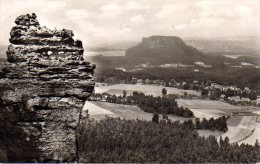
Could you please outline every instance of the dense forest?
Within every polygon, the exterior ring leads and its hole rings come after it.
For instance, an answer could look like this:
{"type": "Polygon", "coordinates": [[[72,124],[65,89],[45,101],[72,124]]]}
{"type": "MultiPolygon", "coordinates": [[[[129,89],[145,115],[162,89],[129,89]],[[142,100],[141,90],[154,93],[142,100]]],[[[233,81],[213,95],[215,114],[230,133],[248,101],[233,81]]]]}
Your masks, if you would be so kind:
{"type": "Polygon", "coordinates": [[[254,146],[242,144],[230,144],[228,138],[222,139],[222,137],[218,143],[215,137],[211,136],[207,138],[199,136],[196,130],[193,130],[189,123],[183,124],[178,122],[156,123],[148,121],[132,120],[124,120],[117,118],[107,118],[100,121],[88,120],[82,124],[77,133],[78,134],[80,162],[160,162],[217,162],[221,162],[225,163],[230,162],[241,162],[245,163],[252,162],[258,162],[260,159],[260,147],[258,141],[254,146]]]}

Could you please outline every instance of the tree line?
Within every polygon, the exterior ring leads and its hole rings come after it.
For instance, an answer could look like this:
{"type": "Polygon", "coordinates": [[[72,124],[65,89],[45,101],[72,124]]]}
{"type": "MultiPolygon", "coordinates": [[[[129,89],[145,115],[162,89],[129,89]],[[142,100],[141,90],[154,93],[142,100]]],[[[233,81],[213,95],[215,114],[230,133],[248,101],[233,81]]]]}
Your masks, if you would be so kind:
{"type": "Polygon", "coordinates": [[[215,130],[224,131],[225,133],[228,129],[227,123],[227,119],[230,117],[221,116],[223,117],[215,118],[217,119],[211,118],[208,120],[204,118],[203,118],[201,122],[199,118],[196,118],[195,120],[195,124],[194,126],[198,129],[210,129],[214,131],[215,130]]]}
{"type": "Polygon", "coordinates": [[[182,107],[178,107],[178,105],[175,99],[171,96],[155,97],[151,95],[148,96],[143,93],[139,92],[133,92],[133,96],[127,96],[124,92],[123,96],[119,96],[106,94],[108,95],[106,99],[107,102],[114,103],[132,105],[136,105],[142,110],[149,113],[153,113],[157,112],[160,114],[170,114],[179,116],[184,117],[192,117],[194,116],[192,111],[187,108],[182,107]]]}
{"type": "MultiPolygon", "coordinates": [[[[214,119],[213,117],[208,120],[204,118],[203,117],[202,121],[198,118],[196,118],[194,122],[191,120],[187,120],[183,123],[192,129],[210,130],[214,131],[215,130],[217,130],[225,132],[228,130],[227,121],[228,118],[229,120],[229,115],[228,117],[224,116],[214,119]]],[[[161,120],[158,113],[154,113],[152,118],[152,122],[159,123],[164,123],[171,122],[167,115],[163,115],[163,117],[161,120]]]]}

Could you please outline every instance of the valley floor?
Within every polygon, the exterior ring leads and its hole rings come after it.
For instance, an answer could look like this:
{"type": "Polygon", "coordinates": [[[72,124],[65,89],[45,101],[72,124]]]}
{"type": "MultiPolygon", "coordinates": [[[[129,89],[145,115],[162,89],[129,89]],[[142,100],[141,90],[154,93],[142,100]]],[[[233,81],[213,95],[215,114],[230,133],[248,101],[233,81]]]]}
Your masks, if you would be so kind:
{"type": "MultiPolygon", "coordinates": [[[[256,139],[260,140],[260,117],[259,115],[260,111],[260,107],[240,106],[234,106],[222,101],[216,100],[192,99],[193,100],[185,99],[176,99],[179,106],[186,107],[193,111],[195,117],[200,118],[202,121],[203,118],[210,119],[211,117],[216,118],[229,115],[230,117],[227,122],[228,126],[228,131],[225,133],[218,131],[202,130],[198,130],[199,134],[206,137],[210,135],[213,135],[218,138],[222,135],[222,138],[228,136],[230,140],[230,143],[238,142],[239,144],[243,143],[254,144],[256,139]]],[[[151,120],[153,115],[152,113],[147,113],[143,111],[136,106],[132,105],[128,105],[116,104],[106,102],[96,101],[86,101],[84,108],[84,110],[88,110],[91,118],[98,120],[102,119],[106,117],[118,117],[128,119],[151,120]]],[[[100,93],[105,92],[112,94],[122,95],[123,90],[127,90],[127,94],[132,94],[133,91],[139,91],[156,96],[161,96],[162,86],[142,85],[120,84],[115,85],[107,86],[102,86],[96,87],[96,93],[100,93]]],[[[189,94],[198,95],[199,93],[195,91],[191,90],[183,90],[175,88],[166,88],[169,93],[181,95],[185,92],[189,94]]],[[[190,119],[187,118],[170,115],[169,118],[173,121],[182,121],[190,119]]],[[[196,118],[192,118],[193,121],[196,118]]],[[[162,115],[159,116],[162,118],[162,115]]]]}

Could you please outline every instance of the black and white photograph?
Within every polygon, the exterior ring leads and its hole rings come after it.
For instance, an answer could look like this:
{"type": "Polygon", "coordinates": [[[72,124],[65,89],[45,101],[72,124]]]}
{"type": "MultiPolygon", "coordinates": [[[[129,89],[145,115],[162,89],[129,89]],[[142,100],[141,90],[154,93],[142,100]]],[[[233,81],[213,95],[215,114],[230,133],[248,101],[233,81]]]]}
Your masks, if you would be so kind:
{"type": "Polygon", "coordinates": [[[260,163],[260,0],[0,0],[0,163],[260,163]]]}

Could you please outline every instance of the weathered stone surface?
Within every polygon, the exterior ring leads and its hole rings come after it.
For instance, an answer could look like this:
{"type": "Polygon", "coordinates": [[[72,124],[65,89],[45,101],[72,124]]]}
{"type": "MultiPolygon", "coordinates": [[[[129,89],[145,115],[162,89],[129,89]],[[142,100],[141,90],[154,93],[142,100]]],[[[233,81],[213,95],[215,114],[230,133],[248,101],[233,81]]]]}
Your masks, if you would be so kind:
{"type": "Polygon", "coordinates": [[[7,55],[8,61],[3,69],[0,80],[1,110],[15,113],[18,120],[17,126],[22,128],[27,141],[30,142],[32,147],[35,147],[38,152],[31,157],[31,159],[41,160],[74,161],[76,158],[76,142],[75,131],[81,119],[84,115],[82,109],[85,100],[91,95],[94,88],[93,71],[96,66],[83,60],[83,49],[81,40],[73,40],[74,33],[70,30],[52,30],[45,27],[41,27],[37,19],[37,16],[33,13],[19,16],[15,21],[16,25],[12,29],[10,33],[10,42],[12,43],[8,48],[7,55]]]}

